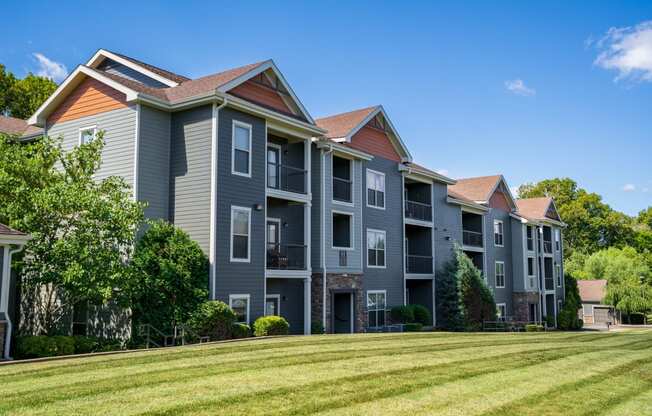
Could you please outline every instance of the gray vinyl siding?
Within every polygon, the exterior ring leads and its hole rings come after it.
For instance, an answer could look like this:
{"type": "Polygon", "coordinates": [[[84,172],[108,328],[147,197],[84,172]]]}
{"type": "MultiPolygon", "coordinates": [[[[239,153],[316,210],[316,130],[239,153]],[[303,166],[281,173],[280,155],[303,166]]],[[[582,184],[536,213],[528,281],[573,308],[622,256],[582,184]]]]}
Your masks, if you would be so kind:
{"type": "Polygon", "coordinates": [[[172,126],[171,145],[169,203],[169,216],[171,221],[189,234],[191,238],[197,242],[206,254],[209,250],[210,218],[211,150],[212,126],[212,106],[204,106],[172,114],[171,121],[172,126]]]}
{"type": "Polygon", "coordinates": [[[169,219],[170,161],[171,114],[145,106],[141,106],[139,121],[139,162],[138,185],[138,199],[149,203],[144,213],[147,218],[169,219]]]}
{"type": "Polygon", "coordinates": [[[488,285],[494,293],[496,303],[506,303],[507,316],[513,315],[512,302],[513,280],[512,251],[511,218],[508,212],[495,208],[490,208],[485,217],[485,229],[487,246],[485,251],[486,257],[486,273],[488,285]],[[495,269],[495,261],[503,261],[505,273],[505,288],[496,288],[495,269]],[[503,220],[503,247],[499,247],[494,244],[494,220],[503,220]]]}
{"type": "Polygon", "coordinates": [[[126,66],[107,58],[97,68],[111,74],[117,75],[140,83],[150,87],[159,88],[165,88],[169,86],[162,83],[139,72],[126,66]]]}
{"type": "Polygon", "coordinates": [[[364,290],[386,290],[386,305],[390,307],[403,304],[404,291],[403,258],[403,241],[404,237],[403,224],[403,185],[402,176],[398,169],[397,163],[380,157],[374,157],[374,159],[364,162],[364,168],[362,173],[363,217],[362,248],[364,265],[364,290]],[[367,229],[384,230],[386,235],[385,254],[385,268],[367,268],[367,229]],[[378,209],[367,206],[366,177],[367,168],[385,174],[385,210],[378,209]]]}
{"type": "Polygon", "coordinates": [[[521,221],[511,217],[511,238],[512,242],[511,246],[512,250],[512,262],[513,292],[521,292],[526,291],[525,280],[527,271],[526,256],[524,254],[526,247],[524,244],[525,232],[524,226],[521,221]]]}
{"type": "Polygon", "coordinates": [[[325,214],[325,224],[324,228],[326,236],[325,241],[325,247],[326,265],[328,273],[362,273],[362,265],[361,250],[363,241],[361,236],[362,222],[362,164],[360,160],[353,161],[353,206],[334,202],[332,196],[332,153],[325,156],[324,170],[325,174],[325,214]],[[332,249],[332,217],[333,211],[349,213],[353,213],[353,233],[352,237],[353,245],[353,250],[347,250],[347,267],[339,267],[339,255],[340,249],[332,249]]]}
{"type": "Polygon", "coordinates": [[[311,219],[311,266],[313,272],[322,272],[321,244],[322,240],[321,219],[321,210],[323,204],[321,194],[321,178],[322,168],[321,159],[322,151],[318,149],[315,145],[312,145],[311,170],[311,190],[312,196],[311,219]]]}
{"type": "Polygon", "coordinates": [[[100,180],[112,176],[120,176],[133,188],[134,168],[134,157],[137,111],[135,105],[125,108],[88,116],[47,126],[46,134],[54,138],[63,137],[62,147],[67,152],[79,145],[79,135],[80,129],[95,126],[100,131],[104,131],[105,146],[102,152],[102,164],[95,177],[100,180]]]}
{"type": "Polygon", "coordinates": [[[462,241],[462,212],[459,205],[451,204],[447,202],[447,185],[439,183],[433,183],[434,222],[435,244],[435,271],[436,275],[442,272],[446,264],[453,259],[454,254],[453,250],[456,243],[461,245],[462,241]]]}
{"type": "Polygon", "coordinates": [[[228,108],[220,109],[218,127],[218,166],[217,187],[218,191],[216,237],[216,262],[217,266],[216,283],[216,299],[228,302],[229,294],[250,294],[250,315],[251,322],[264,313],[264,290],[266,251],[265,220],[266,210],[256,211],[255,206],[259,204],[264,207],[266,203],[265,189],[266,159],[266,127],[265,120],[228,108]],[[251,208],[250,263],[230,262],[230,253],[231,247],[230,234],[231,206],[251,208]],[[252,125],[251,170],[251,178],[232,174],[232,131],[233,119],[252,125]]]}
{"type": "Polygon", "coordinates": [[[284,317],[288,322],[290,326],[290,334],[304,334],[304,279],[267,279],[267,295],[280,295],[280,316],[284,317]]]}

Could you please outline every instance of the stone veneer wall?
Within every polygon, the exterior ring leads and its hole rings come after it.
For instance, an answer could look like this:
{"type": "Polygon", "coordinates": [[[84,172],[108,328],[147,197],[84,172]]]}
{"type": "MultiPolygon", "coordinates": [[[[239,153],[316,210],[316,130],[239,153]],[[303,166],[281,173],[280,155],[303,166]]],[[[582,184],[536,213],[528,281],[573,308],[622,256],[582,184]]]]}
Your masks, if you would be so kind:
{"type": "Polygon", "coordinates": [[[529,304],[539,304],[539,297],[537,293],[529,292],[517,292],[513,294],[513,309],[514,319],[520,321],[529,321],[529,304]]]}
{"type": "MultiPolygon", "coordinates": [[[[332,291],[336,290],[349,289],[354,291],[355,301],[355,320],[354,327],[356,332],[364,332],[367,326],[366,303],[363,288],[363,274],[349,274],[345,275],[328,273],[326,277],[326,318],[325,333],[331,333],[331,319],[332,291]]],[[[312,274],[311,293],[312,306],[311,310],[313,322],[322,322],[323,304],[322,306],[323,294],[323,274],[319,273],[312,274]]]]}

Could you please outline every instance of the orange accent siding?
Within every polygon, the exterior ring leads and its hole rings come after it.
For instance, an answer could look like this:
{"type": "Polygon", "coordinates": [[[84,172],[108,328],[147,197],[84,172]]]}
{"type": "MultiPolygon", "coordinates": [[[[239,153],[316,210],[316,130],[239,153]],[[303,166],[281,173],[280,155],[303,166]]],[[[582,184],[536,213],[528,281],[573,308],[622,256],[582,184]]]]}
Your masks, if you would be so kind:
{"type": "Polygon", "coordinates": [[[118,91],[92,78],[87,78],[71,93],[64,100],[50,115],[47,122],[49,126],[58,122],[62,122],[76,119],[87,116],[106,112],[127,107],[125,94],[118,91]]]}
{"type": "Polygon", "coordinates": [[[511,212],[511,208],[509,203],[506,197],[502,191],[498,190],[497,189],[491,197],[489,201],[489,207],[500,209],[507,212],[511,212]]]}
{"type": "Polygon", "coordinates": [[[279,94],[271,88],[266,87],[251,81],[247,81],[228,91],[228,92],[239,97],[257,104],[288,114],[293,114],[292,110],[288,107],[279,94]]]}
{"type": "Polygon", "coordinates": [[[401,158],[395,149],[386,133],[380,130],[367,126],[365,126],[352,136],[350,146],[356,149],[393,161],[400,162],[401,158]]]}

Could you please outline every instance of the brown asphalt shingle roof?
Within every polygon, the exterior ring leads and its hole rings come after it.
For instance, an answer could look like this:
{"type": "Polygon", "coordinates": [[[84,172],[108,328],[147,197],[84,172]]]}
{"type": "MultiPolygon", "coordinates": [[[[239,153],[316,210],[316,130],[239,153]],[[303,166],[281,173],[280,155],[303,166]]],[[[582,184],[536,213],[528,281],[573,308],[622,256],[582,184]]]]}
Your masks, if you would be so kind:
{"type": "Polygon", "coordinates": [[[9,227],[5,225],[0,223],[0,235],[19,236],[25,236],[26,234],[16,230],[12,229],[9,227]]]}
{"type": "Polygon", "coordinates": [[[457,179],[457,183],[454,185],[449,185],[449,191],[452,191],[457,194],[463,196],[467,199],[473,201],[488,201],[491,195],[490,194],[495,187],[497,183],[501,178],[501,175],[491,175],[493,176],[488,176],[469,178],[457,179]]]}
{"type": "Polygon", "coordinates": [[[596,280],[578,280],[577,283],[578,288],[580,297],[583,302],[602,302],[606,294],[607,280],[603,279],[596,280]]]}
{"type": "Polygon", "coordinates": [[[28,125],[27,121],[22,119],[0,115],[0,133],[3,133],[13,135],[21,135],[19,136],[38,134],[42,132],[40,128],[28,125]]]}
{"type": "Polygon", "coordinates": [[[145,68],[163,77],[176,82],[179,83],[190,80],[190,79],[186,77],[169,71],[138,60],[134,58],[118,53],[110,51],[112,53],[132,62],[145,68]]]}
{"type": "Polygon", "coordinates": [[[518,213],[528,218],[533,219],[543,219],[547,218],[546,216],[547,210],[553,198],[547,197],[536,197],[538,198],[517,199],[516,202],[518,213]]]}
{"type": "Polygon", "coordinates": [[[315,122],[317,126],[327,131],[325,136],[328,138],[338,138],[345,137],[367,117],[371,113],[380,106],[373,106],[370,107],[330,116],[316,119],[315,122]]]}

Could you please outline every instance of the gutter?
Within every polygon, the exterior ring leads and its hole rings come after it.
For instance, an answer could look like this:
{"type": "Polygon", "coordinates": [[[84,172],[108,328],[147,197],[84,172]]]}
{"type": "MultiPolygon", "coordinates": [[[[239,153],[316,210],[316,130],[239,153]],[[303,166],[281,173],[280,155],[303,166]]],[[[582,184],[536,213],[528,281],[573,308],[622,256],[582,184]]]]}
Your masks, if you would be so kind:
{"type": "Polygon", "coordinates": [[[327,276],[325,238],[326,233],[325,228],[325,156],[334,152],[331,145],[328,151],[324,152],[324,147],[321,148],[321,201],[320,205],[321,227],[321,248],[322,270],[322,282],[323,290],[322,297],[323,295],[322,304],[322,324],[324,328],[324,332],[326,332],[326,296],[327,292],[326,287],[326,282],[327,276]]]}
{"type": "Polygon", "coordinates": [[[216,261],[216,236],[217,196],[217,173],[218,151],[219,135],[218,137],[219,123],[219,111],[228,104],[228,98],[224,97],[223,102],[218,106],[213,102],[212,121],[211,148],[211,177],[210,200],[210,230],[209,247],[211,294],[211,298],[214,299],[216,291],[216,276],[217,272],[216,261]]]}

